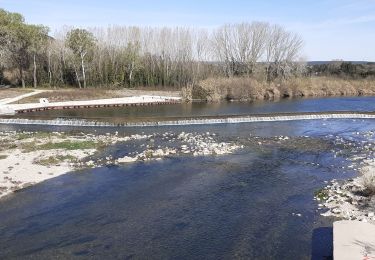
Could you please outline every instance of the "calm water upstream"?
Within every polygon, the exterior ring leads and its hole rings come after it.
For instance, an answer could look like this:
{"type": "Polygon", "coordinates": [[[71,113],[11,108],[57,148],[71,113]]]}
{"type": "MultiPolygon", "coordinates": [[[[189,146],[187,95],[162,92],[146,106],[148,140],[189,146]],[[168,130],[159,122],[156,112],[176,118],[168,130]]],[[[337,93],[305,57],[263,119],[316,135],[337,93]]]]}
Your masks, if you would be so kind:
{"type": "Polygon", "coordinates": [[[310,112],[339,111],[375,111],[375,97],[343,97],[341,98],[300,99],[283,100],[276,102],[266,102],[244,103],[237,102],[219,103],[200,103],[184,104],[164,105],[148,107],[130,107],[108,108],[86,109],[53,110],[36,112],[22,115],[17,115],[17,117],[30,118],[54,118],[63,117],[70,118],[105,119],[109,121],[134,120],[140,120],[155,117],[161,118],[172,117],[185,117],[216,116],[245,115],[269,113],[310,112]]]}
{"type": "MultiPolygon", "coordinates": [[[[120,166],[112,166],[70,173],[23,190],[0,201],[0,259],[21,258],[50,259],[54,257],[67,258],[126,259],[321,259],[332,254],[332,220],[321,217],[317,202],[313,201],[314,191],[326,186],[325,181],[355,177],[356,171],[346,168],[349,163],[346,159],[359,153],[361,149],[349,149],[335,142],[339,136],[349,143],[361,144],[361,139],[356,133],[375,129],[375,120],[317,120],[310,121],[250,123],[228,125],[184,126],[186,127],[77,129],[90,132],[108,132],[117,131],[121,134],[140,133],[191,132],[196,133],[215,132],[220,141],[238,142],[245,147],[230,155],[197,157],[187,156],[172,156],[160,161],[142,162],[120,166]],[[280,135],[289,136],[289,140],[279,141],[280,135]],[[335,157],[335,151],[347,151],[335,157]]],[[[252,105],[237,103],[218,105],[195,104],[169,111],[170,106],[133,108],[118,111],[102,109],[96,114],[93,110],[73,111],[49,111],[55,116],[93,117],[104,116],[175,116],[182,113],[189,116],[281,112],[323,111],[336,110],[369,111],[375,110],[375,98],[343,98],[288,101],[252,105]]],[[[123,156],[133,150],[139,151],[141,143],[118,144],[105,150],[102,155],[123,156]]],[[[1,126],[0,130],[24,130],[70,131],[78,128],[22,126],[1,126]]],[[[167,145],[161,137],[153,140],[160,145],[167,145]]]]}

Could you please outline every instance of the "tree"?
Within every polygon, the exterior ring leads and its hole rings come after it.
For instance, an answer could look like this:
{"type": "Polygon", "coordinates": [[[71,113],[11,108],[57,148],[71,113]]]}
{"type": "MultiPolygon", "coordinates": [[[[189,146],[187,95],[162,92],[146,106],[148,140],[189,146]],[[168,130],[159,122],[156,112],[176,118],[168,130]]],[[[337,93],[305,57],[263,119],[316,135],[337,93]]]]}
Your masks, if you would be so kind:
{"type": "Polygon", "coordinates": [[[295,62],[299,57],[300,52],[303,46],[303,42],[302,38],[298,35],[285,30],[283,27],[277,25],[273,25],[268,32],[268,37],[266,45],[267,79],[269,82],[275,78],[280,77],[286,78],[289,76],[295,62]]]}
{"type": "Polygon", "coordinates": [[[26,28],[26,32],[30,40],[30,44],[29,49],[31,53],[33,61],[33,87],[36,88],[37,86],[37,74],[36,76],[37,70],[36,57],[44,48],[42,47],[46,47],[48,40],[48,31],[49,31],[48,27],[47,27],[40,25],[28,25],[26,28]]]}
{"type": "MultiPolygon", "coordinates": [[[[162,27],[111,26],[106,28],[75,29],[71,27],[63,27],[52,39],[48,35],[48,29],[42,26],[25,24],[22,15],[15,13],[10,13],[0,9],[0,69],[11,70],[24,87],[26,79],[33,83],[34,87],[39,83],[47,83],[51,86],[66,85],[77,85],[85,88],[89,84],[100,86],[157,86],[180,87],[191,86],[208,77],[220,77],[247,76],[272,81],[278,78],[287,78],[302,72],[305,65],[299,61],[303,42],[299,36],[286,30],[281,26],[258,22],[224,25],[212,30],[200,30],[182,27],[162,27]]],[[[345,65],[337,71],[352,75],[360,73],[370,75],[359,68],[345,65]]]]}
{"type": "MultiPolygon", "coordinates": [[[[66,41],[67,47],[69,47],[80,61],[83,82],[83,86],[85,89],[87,84],[86,82],[86,78],[85,63],[87,56],[92,49],[94,48],[96,43],[96,39],[91,32],[88,31],[84,29],[74,29],[70,31],[69,31],[67,35],[67,39],[66,41]]],[[[79,80],[77,69],[75,69],[77,77],[77,81],[80,87],[81,87],[80,78],[79,80]]]]}
{"type": "Polygon", "coordinates": [[[25,79],[24,74],[25,70],[29,67],[28,47],[30,46],[30,41],[25,33],[27,31],[23,16],[17,13],[11,13],[4,10],[0,8],[0,43],[1,51],[3,56],[7,56],[7,59],[2,59],[2,65],[7,68],[18,67],[22,84],[22,87],[25,87],[25,79]]]}
{"type": "Polygon", "coordinates": [[[129,43],[124,53],[123,59],[126,65],[124,69],[125,74],[124,72],[123,82],[129,86],[130,88],[131,86],[132,88],[134,75],[136,71],[139,66],[139,43],[134,43],[136,44],[129,43]],[[126,79],[125,75],[127,75],[126,79]]]}
{"type": "Polygon", "coordinates": [[[33,59],[34,71],[33,76],[35,88],[37,84],[36,73],[36,56],[41,49],[48,36],[48,27],[43,26],[31,25],[25,24],[24,19],[19,13],[10,13],[0,8],[0,52],[3,56],[7,55],[7,64],[1,64],[4,66],[10,68],[15,66],[19,67],[20,76],[23,88],[25,85],[25,71],[27,71],[30,66],[30,54],[33,54],[33,59]]]}

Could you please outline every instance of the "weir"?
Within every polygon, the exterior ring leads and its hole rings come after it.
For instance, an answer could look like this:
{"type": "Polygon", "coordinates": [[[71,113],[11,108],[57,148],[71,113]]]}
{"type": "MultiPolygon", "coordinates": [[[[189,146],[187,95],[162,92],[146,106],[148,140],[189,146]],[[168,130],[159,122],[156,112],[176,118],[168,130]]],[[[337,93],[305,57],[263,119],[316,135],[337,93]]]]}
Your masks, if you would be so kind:
{"type": "Polygon", "coordinates": [[[320,112],[318,113],[304,113],[272,114],[251,115],[239,116],[213,117],[183,118],[167,118],[159,119],[155,118],[150,121],[114,122],[109,122],[101,120],[95,121],[91,120],[59,118],[55,119],[30,119],[8,118],[0,118],[0,124],[13,125],[38,125],[61,126],[98,127],[144,127],[167,126],[207,125],[218,124],[233,124],[259,122],[274,122],[287,121],[310,120],[333,119],[375,119],[375,113],[371,112],[320,112]]]}

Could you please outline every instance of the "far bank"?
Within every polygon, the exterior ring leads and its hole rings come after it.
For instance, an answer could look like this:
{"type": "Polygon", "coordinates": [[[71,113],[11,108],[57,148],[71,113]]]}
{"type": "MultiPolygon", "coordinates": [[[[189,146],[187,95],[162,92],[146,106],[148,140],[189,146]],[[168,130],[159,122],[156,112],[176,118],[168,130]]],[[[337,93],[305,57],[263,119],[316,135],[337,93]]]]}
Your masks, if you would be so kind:
{"type": "Polygon", "coordinates": [[[212,102],[217,102],[227,100],[243,101],[247,102],[267,100],[271,101],[288,98],[299,98],[349,96],[370,96],[375,95],[375,80],[370,78],[364,79],[345,79],[333,77],[302,77],[270,82],[247,77],[234,77],[230,78],[211,78],[204,80],[193,86],[182,89],[182,94],[185,100],[198,100],[212,102]]]}
{"type": "MultiPolygon", "coordinates": [[[[309,98],[351,96],[375,96],[375,79],[371,78],[364,78],[356,79],[327,76],[320,76],[318,77],[298,77],[285,80],[277,80],[270,82],[262,79],[258,79],[250,77],[214,77],[206,79],[182,88],[161,86],[157,87],[129,88],[115,88],[110,86],[90,87],[83,89],[66,86],[51,88],[38,88],[38,90],[44,90],[39,93],[14,102],[15,104],[30,103],[38,103],[41,98],[46,98],[51,102],[76,101],[130,97],[142,95],[158,96],[181,97],[183,101],[188,102],[194,101],[207,102],[236,101],[248,102],[261,101],[275,101],[283,99],[298,98],[309,98]]],[[[0,99],[7,99],[22,95],[30,92],[32,88],[25,88],[12,87],[10,88],[0,88],[0,99]]]]}

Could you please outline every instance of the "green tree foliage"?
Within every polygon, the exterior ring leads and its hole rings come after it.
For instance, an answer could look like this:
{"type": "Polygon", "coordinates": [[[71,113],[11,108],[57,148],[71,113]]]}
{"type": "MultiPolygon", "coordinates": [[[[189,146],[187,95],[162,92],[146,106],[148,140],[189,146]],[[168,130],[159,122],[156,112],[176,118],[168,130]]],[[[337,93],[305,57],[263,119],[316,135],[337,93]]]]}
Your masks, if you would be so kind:
{"type": "Polygon", "coordinates": [[[29,25],[25,23],[23,16],[17,13],[10,13],[0,8],[0,55],[2,56],[1,63],[2,67],[9,68],[18,68],[21,82],[23,87],[25,87],[25,72],[30,68],[31,60],[31,56],[33,56],[34,78],[34,86],[36,87],[37,82],[36,77],[36,55],[42,49],[48,38],[48,28],[41,25],[29,25]]]}
{"type": "MultiPolygon", "coordinates": [[[[71,49],[78,60],[79,60],[81,69],[83,83],[83,87],[86,88],[87,84],[86,82],[86,78],[85,63],[90,53],[95,47],[96,40],[92,33],[84,29],[74,29],[69,31],[67,35],[66,45],[71,49]]],[[[80,87],[81,87],[80,79],[79,79],[77,70],[76,68],[77,81],[80,87]]]]}
{"type": "Polygon", "coordinates": [[[30,40],[29,53],[31,54],[33,63],[33,86],[37,88],[37,56],[44,53],[46,45],[47,45],[49,39],[48,34],[49,28],[41,25],[27,25],[27,33],[30,40]]]}

